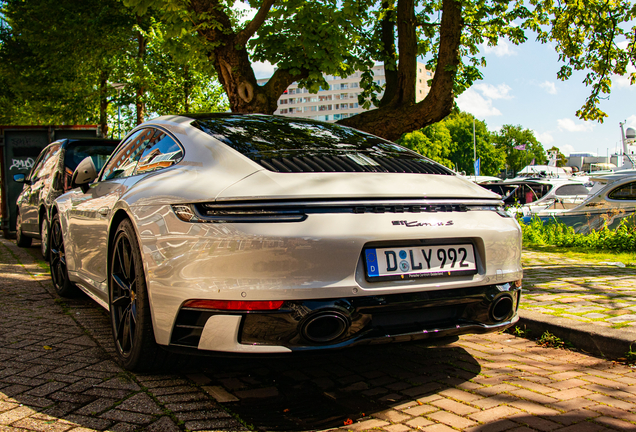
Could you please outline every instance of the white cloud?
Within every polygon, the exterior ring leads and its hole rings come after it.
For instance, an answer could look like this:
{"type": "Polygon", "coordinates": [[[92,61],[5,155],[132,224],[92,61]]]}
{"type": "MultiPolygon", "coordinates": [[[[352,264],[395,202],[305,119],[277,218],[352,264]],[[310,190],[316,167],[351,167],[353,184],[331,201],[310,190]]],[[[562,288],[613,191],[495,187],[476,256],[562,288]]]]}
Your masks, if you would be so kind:
{"type": "Polygon", "coordinates": [[[636,128],[636,115],[630,115],[626,120],[626,126],[636,128]]]}
{"type": "Polygon", "coordinates": [[[473,86],[474,89],[481,92],[483,96],[489,99],[510,99],[513,97],[509,94],[511,89],[507,84],[502,84],[495,86],[490,84],[480,83],[473,86]]]}
{"type": "Polygon", "coordinates": [[[517,54],[517,50],[512,46],[514,45],[505,39],[499,39],[497,46],[489,46],[485,44],[482,45],[482,48],[485,54],[493,54],[498,57],[509,56],[517,54]]]}
{"type": "Polygon", "coordinates": [[[627,66],[625,75],[612,75],[611,77],[613,85],[620,88],[628,88],[632,87],[631,84],[630,75],[636,72],[636,68],[631,64],[627,66]]]}
{"type": "Polygon", "coordinates": [[[557,122],[558,126],[562,131],[575,132],[579,132],[592,131],[595,125],[594,123],[590,122],[575,123],[572,119],[565,118],[563,119],[558,119],[557,122]]]}
{"type": "Polygon", "coordinates": [[[556,86],[554,82],[546,81],[539,85],[540,87],[545,89],[548,94],[556,94],[557,92],[556,86]]]}
{"type": "Polygon", "coordinates": [[[550,132],[542,132],[542,133],[535,130],[533,130],[535,136],[542,145],[546,145],[551,143],[555,140],[554,139],[550,132]]]}
{"type": "Polygon", "coordinates": [[[459,96],[456,101],[460,109],[463,111],[469,112],[478,118],[482,118],[492,116],[498,116],[503,114],[498,109],[492,106],[492,99],[488,99],[483,97],[475,90],[471,88],[466,91],[459,96]]]}
{"type": "Polygon", "coordinates": [[[252,67],[254,71],[255,75],[257,79],[268,78],[272,76],[275,70],[275,66],[268,62],[260,62],[256,61],[252,63],[252,67]]]}
{"type": "Polygon", "coordinates": [[[556,147],[559,148],[561,154],[568,156],[573,152],[574,152],[574,148],[572,145],[568,144],[564,144],[556,147]]]}

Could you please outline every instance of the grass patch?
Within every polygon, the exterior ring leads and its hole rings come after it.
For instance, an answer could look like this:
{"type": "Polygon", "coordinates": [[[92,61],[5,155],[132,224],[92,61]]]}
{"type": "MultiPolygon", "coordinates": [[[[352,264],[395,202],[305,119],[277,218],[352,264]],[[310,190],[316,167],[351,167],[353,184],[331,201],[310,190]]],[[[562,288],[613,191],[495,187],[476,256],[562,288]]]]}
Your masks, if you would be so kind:
{"type": "Polygon", "coordinates": [[[630,264],[636,262],[636,226],[631,226],[624,220],[617,228],[610,230],[606,226],[597,231],[593,231],[586,235],[575,233],[573,228],[554,220],[544,224],[538,217],[534,217],[528,224],[520,222],[523,233],[523,246],[532,247],[553,246],[568,249],[570,253],[586,253],[593,252],[589,255],[595,255],[596,259],[603,260],[602,255],[608,253],[614,258],[619,254],[630,264]]]}
{"type": "Polygon", "coordinates": [[[568,342],[563,340],[555,335],[546,330],[542,335],[537,341],[537,344],[543,347],[560,348],[564,349],[568,349],[573,348],[572,344],[568,342]]]}

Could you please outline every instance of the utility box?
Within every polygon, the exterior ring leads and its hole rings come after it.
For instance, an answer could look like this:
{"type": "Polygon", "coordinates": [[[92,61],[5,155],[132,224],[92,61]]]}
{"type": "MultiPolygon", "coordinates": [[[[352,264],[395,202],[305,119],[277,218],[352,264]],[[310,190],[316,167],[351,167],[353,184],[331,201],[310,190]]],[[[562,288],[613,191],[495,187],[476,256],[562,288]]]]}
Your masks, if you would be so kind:
{"type": "Polygon", "coordinates": [[[0,160],[0,172],[1,192],[0,196],[1,212],[0,225],[5,238],[10,238],[15,234],[16,216],[16,200],[24,185],[13,181],[13,175],[20,173],[28,175],[41,150],[55,140],[66,138],[97,138],[98,130],[98,125],[87,125],[37,126],[0,126],[0,146],[2,158],[0,160]]]}

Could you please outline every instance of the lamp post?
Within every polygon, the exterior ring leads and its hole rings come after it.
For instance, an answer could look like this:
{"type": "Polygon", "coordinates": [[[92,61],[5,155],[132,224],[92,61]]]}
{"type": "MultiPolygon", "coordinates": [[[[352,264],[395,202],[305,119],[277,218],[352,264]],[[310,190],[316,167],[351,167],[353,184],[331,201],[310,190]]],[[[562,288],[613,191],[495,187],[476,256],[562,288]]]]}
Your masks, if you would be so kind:
{"type": "Polygon", "coordinates": [[[124,83],[108,83],[109,87],[110,86],[117,91],[117,98],[118,120],[118,139],[121,139],[121,113],[120,94],[121,90],[127,85],[124,83]]]}

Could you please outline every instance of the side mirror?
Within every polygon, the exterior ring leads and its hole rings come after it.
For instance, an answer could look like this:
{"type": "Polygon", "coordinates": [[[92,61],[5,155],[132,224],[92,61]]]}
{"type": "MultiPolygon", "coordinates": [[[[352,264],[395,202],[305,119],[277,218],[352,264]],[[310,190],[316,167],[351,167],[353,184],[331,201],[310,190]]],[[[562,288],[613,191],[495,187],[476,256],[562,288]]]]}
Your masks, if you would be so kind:
{"type": "Polygon", "coordinates": [[[71,188],[80,187],[83,193],[87,192],[89,188],[89,184],[97,178],[98,174],[94,162],[90,156],[82,160],[77,167],[74,172],[72,176],[71,183],[71,188]]]}
{"type": "Polygon", "coordinates": [[[15,182],[20,183],[30,184],[32,183],[28,180],[27,179],[25,174],[21,173],[13,175],[13,178],[15,182]]]}

